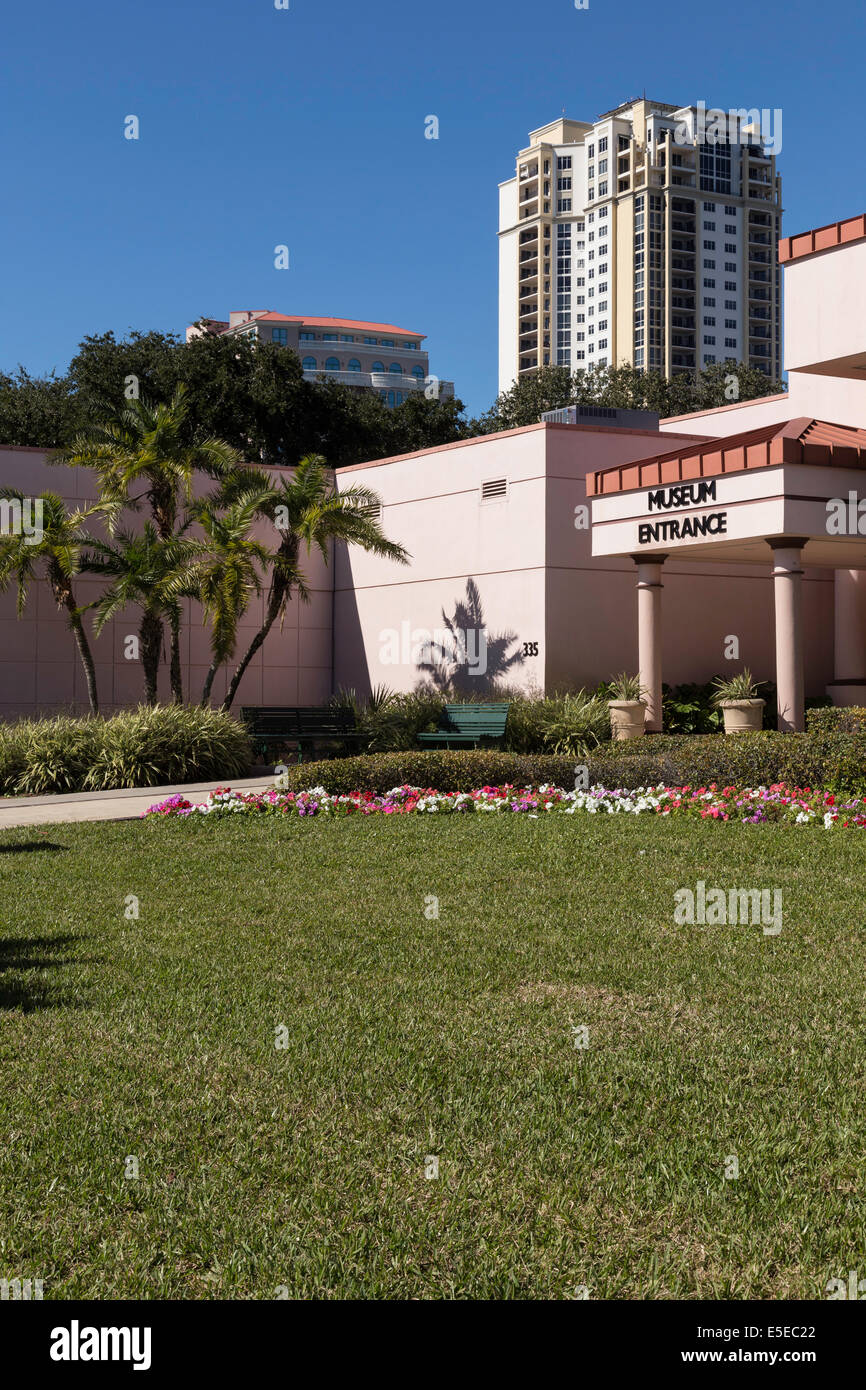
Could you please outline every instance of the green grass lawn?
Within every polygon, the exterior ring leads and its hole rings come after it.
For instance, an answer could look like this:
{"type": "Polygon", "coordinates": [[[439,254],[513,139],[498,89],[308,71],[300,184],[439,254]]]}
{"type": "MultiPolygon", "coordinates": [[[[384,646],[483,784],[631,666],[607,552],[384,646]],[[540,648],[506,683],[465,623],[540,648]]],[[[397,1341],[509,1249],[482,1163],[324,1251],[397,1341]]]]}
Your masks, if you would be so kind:
{"type": "Polygon", "coordinates": [[[629,818],[454,817],[86,825],[6,832],[0,840],[0,1108],[0,1277],[44,1278],[46,1298],[274,1298],[281,1285],[301,1297],[571,1297],[584,1285],[593,1298],[820,1298],[829,1279],[866,1269],[864,1181],[864,840],[859,834],[629,818]],[[757,926],[685,927],[673,923],[673,892],[696,884],[781,888],[785,925],[775,938],[757,926]],[[439,1156],[439,1179],[424,1178],[425,1155],[439,1156]],[[123,916],[127,895],[139,897],[139,920],[123,916]],[[427,896],[440,898],[439,920],[424,917],[427,896]],[[573,1029],[586,1025],[589,1047],[576,1049],[573,1029]],[[737,1155],[739,1178],[725,1179],[727,1156],[737,1155]],[[138,1158],[139,1179],[125,1178],[127,1156],[138,1158]]]}

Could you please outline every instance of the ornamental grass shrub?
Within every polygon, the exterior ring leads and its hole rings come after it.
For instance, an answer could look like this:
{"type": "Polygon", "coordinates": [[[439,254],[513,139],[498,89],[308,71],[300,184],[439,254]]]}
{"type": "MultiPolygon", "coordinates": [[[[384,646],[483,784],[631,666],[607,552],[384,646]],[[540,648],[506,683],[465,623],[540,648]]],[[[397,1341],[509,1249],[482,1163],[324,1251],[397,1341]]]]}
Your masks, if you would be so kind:
{"type": "Polygon", "coordinates": [[[186,706],[159,706],[134,709],[109,717],[59,717],[0,724],[0,793],[7,795],[43,794],[155,786],[204,780],[237,778],[248,774],[253,756],[247,734],[241,723],[221,711],[186,706]]]}
{"type": "Polygon", "coordinates": [[[606,695],[599,691],[560,692],[544,697],[500,685],[470,696],[463,692],[445,692],[426,686],[409,693],[398,693],[380,686],[364,698],[352,689],[340,691],[331,701],[331,705],[351,709],[368,752],[402,751],[417,748],[419,733],[435,731],[442,723],[446,703],[510,703],[503,747],[513,753],[559,753],[579,755],[610,739],[610,721],[606,695]]]}
{"type": "Polygon", "coordinates": [[[75,791],[83,789],[86,775],[95,753],[95,719],[60,717],[20,721],[10,724],[0,723],[0,793],[7,795],[75,791]]]}
{"type": "Polygon", "coordinates": [[[606,693],[588,692],[582,689],[575,692],[564,692],[541,699],[522,696],[512,697],[504,743],[505,749],[522,754],[552,753],[581,758],[601,744],[609,741],[611,733],[610,718],[606,693]]]}
{"type": "Polygon", "coordinates": [[[359,696],[354,689],[342,690],[330,700],[332,706],[349,710],[354,714],[357,728],[362,735],[368,752],[396,751],[416,746],[418,733],[439,727],[447,697],[439,692],[421,690],[408,693],[397,693],[385,687],[377,687],[367,697],[359,696]]]}

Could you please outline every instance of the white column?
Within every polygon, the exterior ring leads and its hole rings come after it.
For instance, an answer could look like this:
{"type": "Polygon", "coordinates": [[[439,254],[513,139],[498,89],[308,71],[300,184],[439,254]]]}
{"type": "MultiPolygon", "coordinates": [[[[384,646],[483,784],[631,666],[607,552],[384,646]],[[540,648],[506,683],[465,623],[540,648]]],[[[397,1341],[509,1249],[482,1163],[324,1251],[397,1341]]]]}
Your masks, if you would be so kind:
{"type": "Polygon", "coordinates": [[[646,703],[645,728],[647,733],[662,732],[662,666],[661,643],[661,595],[662,589],[661,572],[666,555],[649,558],[633,556],[637,567],[639,672],[646,703]]]}
{"type": "Polygon", "coordinates": [[[801,551],[806,542],[804,538],[780,538],[769,541],[774,553],[773,579],[774,583],[776,670],[778,709],[778,728],[782,731],[801,731],[805,728],[804,691],[801,551]]]}

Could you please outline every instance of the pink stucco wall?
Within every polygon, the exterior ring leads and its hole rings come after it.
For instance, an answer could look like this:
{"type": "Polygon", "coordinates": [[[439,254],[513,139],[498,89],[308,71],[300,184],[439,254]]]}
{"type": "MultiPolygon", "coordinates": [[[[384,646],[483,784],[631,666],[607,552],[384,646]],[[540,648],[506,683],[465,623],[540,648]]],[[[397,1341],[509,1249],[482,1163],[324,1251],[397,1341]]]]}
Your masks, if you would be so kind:
{"type": "Polygon", "coordinates": [[[863,324],[866,317],[866,239],[861,239],[795,257],[785,265],[784,361],[788,372],[828,373],[836,377],[851,377],[863,384],[863,372],[866,359],[863,324]]]}
{"type": "Polygon", "coordinates": [[[451,615],[457,602],[465,600],[467,579],[474,578],[479,588],[485,623],[492,634],[513,633],[509,655],[525,642],[539,642],[539,655],[511,668],[510,678],[527,685],[544,682],[545,498],[542,435],[532,430],[506,433],[491,441],[474,442],[339,471],[341,487],[358,481],[376,490],[383,502],[382,524],[388,536],[404,545],[412,556],[411,568],[355,551],[338,556],[336,569],[335,628],[335,678],[337,685],[373,686],[384,683],[397,690],[410,690],[421,676],[416,661],[402,659],[394,665],[382,654],[387,632],[400,632],[408,622],[410,633],[443,628],[442,610],[451,615]],[[507,499],[480,502],[481,482],[504,477],[509,481],[507,499]]]}
{"type": "MultiPolygon", "coordinates": [[[[523,688],[591,685],[637,663],[635,566],[629,559],[593,559],[589,529],[575,527],[576,509],[586,507],[585,473],[659,452],[657,433],[542,425],[339,472],[342,485],[361,479],[382,496],[384,529],[414,555],[411,570],[357,552],[337,558],[335,612],[336,683],[366,689],[381,683],[407,691],[423,676],[415,652],[395,665],[389,660],[386,635],[407,626],[410,633],[441,628],[443,608],[450,616],[472,578],[478,586],[489,632],[513,634],[510,652],[521,651],[524,643],[538,643],[538,651],[503,673],[502,679],[523,688]],[[507,499],[488,503],[479,497],[484,480],[507,478],[507,499]]],[[[770,549],[765,564],[745,566],[672,563],[664,570],[664,679],[670,683],[704,681],[725,668],[725,640],[734,634],[740,641],[740,660],[762,678],[773,678],[773,604],[770,549]]],[[[805,581],[808,691],[819,695],[832,676],[832,572],[810,571],[805,581]]],[[[695,430],[665,438],[666,448],[696,436],[695,430]]]]}

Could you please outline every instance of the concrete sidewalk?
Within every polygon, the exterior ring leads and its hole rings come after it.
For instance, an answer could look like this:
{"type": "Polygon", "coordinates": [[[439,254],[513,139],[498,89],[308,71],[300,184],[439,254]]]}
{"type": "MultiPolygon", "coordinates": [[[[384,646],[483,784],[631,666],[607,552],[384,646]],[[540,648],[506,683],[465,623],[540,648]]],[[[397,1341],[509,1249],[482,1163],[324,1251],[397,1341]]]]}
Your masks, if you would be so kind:
{"type": "Polygon", "coordinates": [[[219,786],[231,785],[234,790],[250,792],[266,790],[274,785],[273,773],[253,778],[222,779],[217,781],[184,785],[28,797],[0,798],[0,830],[14,827],[87,821],[136,819],[153,804],[179,793],[196,804],[206,801],[207,793],[219,786]]]}

